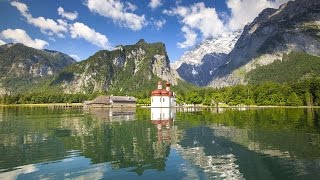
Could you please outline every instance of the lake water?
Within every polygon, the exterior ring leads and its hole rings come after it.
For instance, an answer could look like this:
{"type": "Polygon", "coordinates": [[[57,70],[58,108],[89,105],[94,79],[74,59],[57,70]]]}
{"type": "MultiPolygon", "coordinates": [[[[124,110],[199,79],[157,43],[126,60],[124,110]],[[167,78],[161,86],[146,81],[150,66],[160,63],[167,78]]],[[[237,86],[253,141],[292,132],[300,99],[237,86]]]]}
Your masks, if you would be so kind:
{"type": "Polygon", "coordinates": [[[196,109],[192,108],[178,109],[96,109],[89,110],[76,109],[20,108],[0,108],[0,179],[162,179],[291,179],[320,179],[320,109],[287,108],[231,109],[196,109]]]}

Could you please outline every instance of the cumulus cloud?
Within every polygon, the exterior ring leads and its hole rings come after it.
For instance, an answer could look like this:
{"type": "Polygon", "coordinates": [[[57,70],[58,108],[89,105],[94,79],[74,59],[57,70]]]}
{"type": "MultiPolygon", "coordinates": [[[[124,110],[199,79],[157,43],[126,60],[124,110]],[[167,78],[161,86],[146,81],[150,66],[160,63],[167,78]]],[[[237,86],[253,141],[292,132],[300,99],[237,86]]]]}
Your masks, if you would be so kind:
{"type": "Polygon", "coordinates": [[[164,10],[163,13],[172,16],[176,15],[180,17],[183,25],[182,31],[185,35],[185,38],[193,38],[191,39],[186,39],[186,41],[182,43],[178,43],[178,46],[184,48],[188,47],[193,46],[196,41],[193,39],[197,36],[195,31],[199,31],[202,35],[203,38],[215,37],[225,31],[224,23],[220,20],[215,8],[209,8],[204,6],[206,5],[202,2],[194,4],[189,7],[179,6],[171,10],[164,10]]]}
{"type": "Polygon", "coordinates": [[[25,17],[28,23],[40,28],[41,32],[49,35],[53,35],[55,34],[59,37],[64,37],[64,33],[68,32],[67,27],[66,27],[62,24],[58,23],[52,19],[45,19],[44,17],[40,17],[34,18],[30,13],[26,4],[15,1],[12,1],[11,4],[12,6],[16,7],[21,14],[21,15],[25,17]]]}
{"type": "Polygon", "coordinates": [[[287,2],[290,0],[272,0],[274,1],[266,0],[227,0],[227,5],[228,7],[231,11],[231,16],[229,21],[227,25],[230,30],[234,30],[241,29],[248,23],[253,21],[263,9],[268,8],[277,8],[282,4],[287,2]]]}
{"type": "Polygon", "coordinates": [[[155,26],[157,30],[159,30],[166,24],[166,20],[165,19],[161,19],[159,20],[155,20],[154,22],[154,26],[155,26]]]}
{"type": "Polygon", "coordinates": [[[162,4],[161,0],[151,0],[148,6],[153,9],[155,9],[160,6],[162,5],[162,4]]]}
{"type": "Polygon", "coordinates": [[[169,10],[164,10],[163,13],[170,16],[178,16],[180,22],[183,26],[181,30],[186,38],[184,42],[176,44],[181,48],[185,48],[193,46],[197,42],[194,38],[201,34],[202,38],[204,39],[212,37],[216,37],[220,35],[226,31],[234,31],[242,28],[248,23],[253,21],[263,9],[268,8],[278,8],[282,4],[287,2],[290,0],[227,0],[227,6],[230,10],[231,16],[224,12],[217,13],[214,8],[206,7],[204,2],[196,3],[188,7],[179,5],[181,3],[176,3],[177,7],[169,10]]]}
{"type": "Polygon", "coordinates": [[[86,5],[89,9],[90,11],[95,12],[102,16],[112,19],[115,22],[113,23],[117,23],[121,26],[129,28],[135,31],[140,30],[145,26],[147,25],[146,19],[145,19],[144,15],[140,16],[131,12],[128,12],[128,9],[134,9],[132,5],[124,4],[120,1],[116,0],[87,0],[86,5]]]}
{"type": "Polygon", "coordinates": [[[0,45],[2,45],[7,44],[5,42],[0,39],[0,45]]]}
{"type": "Polygon", "coordinates": [[[38,49],[42,49],[46,46],[49,45],[46,41],[39,39],[32,39],[24,30],[20,29],[5,29],[7,30],[3,30],[0,34],[1,38],[10,40],[11,41],[15,43],[23,43],[24,45],[38,49]]]}
{"type": "Polygon", "coordinates": [[[76,60],[76,61],[80,61],[81,60],[79,56],[75,54],[70,54],[69,56],[76,60]]]}
{"type": "Polygon", "coordinates": [[[57,10],[59,15],[63,17],[64,18],[71,20],[73,20],[77,19],[78,15],[79,14],[75,11],[76,12],[67,12],[61,7],[60,6],[57,10]]]}
{"type": "Polygon", "coordinates": [[[82,23],[78,22],[76,22],[70,26],[70,33],[72,38],[82,38],[91,43],[102,48],[106,49],[110,49],[110,45],[108,39],[105,35],[101,34],[93,29],[90,28],[86,25],[82,23]]]}
{"type": "Polygon", "coordinates": [[[197,38],[197,34],[192,30],[188,27],[187,26],[183,26],[182,29],[181,29],[184,34],[185,40],[186,41],[177,43],[178,47],[181,48],[185,48],[193,46],[196,42],[197,38]]]}

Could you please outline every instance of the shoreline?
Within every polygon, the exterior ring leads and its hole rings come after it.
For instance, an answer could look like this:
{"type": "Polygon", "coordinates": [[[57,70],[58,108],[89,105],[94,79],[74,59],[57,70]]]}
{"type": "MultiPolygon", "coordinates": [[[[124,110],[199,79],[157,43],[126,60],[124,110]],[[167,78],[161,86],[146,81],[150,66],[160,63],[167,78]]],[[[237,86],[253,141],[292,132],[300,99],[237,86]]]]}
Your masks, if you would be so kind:
{"type": "Polygon", "coordinates": [[[46,103],[42,104],[12,104],[6,105],[0,104],[0,107],[58,107],[56,108],[63,107],[83,107],[83,103],[46,103]]]}
{"type": "MultiPolygon", "coordinates": [[[[0,107],[41,107],[60,108],[76,108],[74,107],[83,108],[85,104],[81,103],[45,103],[43,104],[14,104],[6,105],[0,104],[0,107]]],[[[217,106],[205,106],[197,105],[193,106],[187,105],[183,105],[181,106],[171,107],[174,108],[227,108],[225,109],[230,108],[320,108],[320,106],[254,106],[217,106]]],[[[151,108],[153,107],[149,106],[138,105],[134,108],[151,108]]],[[[106,108],[122,108],[120,107],[103,107],[106,108]]],[[[126,107],[121,107],[124,108],[128,108],[126,107]]],[[[161,108],[159,107],[154,107],[157,108],[161,108]]]]}

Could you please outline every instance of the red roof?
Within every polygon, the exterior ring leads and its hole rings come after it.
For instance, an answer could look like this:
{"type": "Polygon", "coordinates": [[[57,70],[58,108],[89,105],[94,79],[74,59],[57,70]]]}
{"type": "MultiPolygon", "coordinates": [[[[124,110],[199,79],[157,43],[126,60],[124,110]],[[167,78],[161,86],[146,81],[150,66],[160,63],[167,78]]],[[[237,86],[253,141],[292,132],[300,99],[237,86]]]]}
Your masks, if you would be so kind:
{"type": "MultiPolygon", "coordinates": [[[[172,91],[168,91],[165,89],[157,89],[151,92],[152,97],[153,96],[173,96],[173,92],[172,91]]],[[[166,87],[169,87],[170,85],[170,83],[168,82],[166,82],[166,87]]],[[[159,80],[158,85],[162,85],[162,81],[160,81],[159,80]]]]}
{"type": "Polygon", "coordinates": [[[152,91],[151,95],[154,96],[173,96],[173,92],[172,91],[168,91],[164,89],[160,90],[161,89],[157,89],[153,91],[152,91]]]}
{"type": "Polygon", "coordinates": [[[168,119],[164,120],[152,120],[152,123],[155,124],[168,125],[170,125],[172,120],[168,119]]]}
{"type": "Polygon", "coordinates": [[[160,96],[161,94],[161,90],[159,89],[155,89],[157,90],[152,91],[151,95],[154,96],[160,96]]]}

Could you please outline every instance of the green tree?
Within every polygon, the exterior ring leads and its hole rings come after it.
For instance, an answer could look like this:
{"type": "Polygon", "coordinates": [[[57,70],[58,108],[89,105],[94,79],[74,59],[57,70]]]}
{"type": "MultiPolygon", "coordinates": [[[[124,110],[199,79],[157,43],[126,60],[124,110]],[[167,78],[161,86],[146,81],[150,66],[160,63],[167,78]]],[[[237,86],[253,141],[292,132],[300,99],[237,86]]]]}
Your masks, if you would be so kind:
{"type": "Polygon", "coordinates": [[[304,98],[305,102],[304,104],[307,106],[312,106],[312,95],[307,91],[304,95],[305,100],[304,98]]]}
{"type": "Polygon", "coordinates": [[[197,91],[194,91],[187,93],[186,98],[186,103],[189,104],[201,104],[203,99],[197,91]]]}
{"type": "Polygon", "coordinates": [[[299,106],[303,105],[302,101],[297,95],[295,92],[292,92],[288,98],[286,104],[288,106],[299,106]]]}

